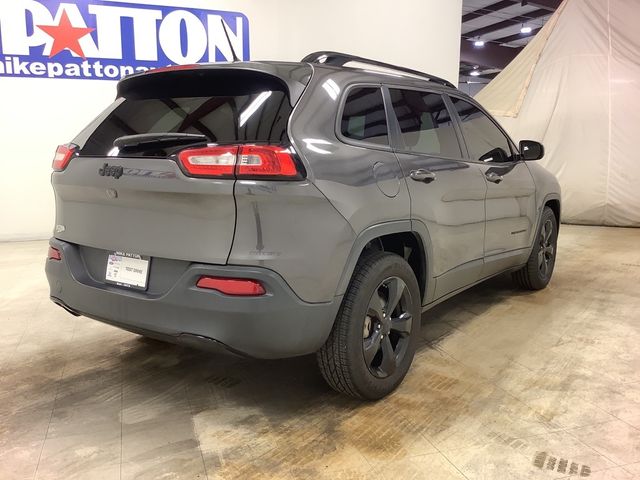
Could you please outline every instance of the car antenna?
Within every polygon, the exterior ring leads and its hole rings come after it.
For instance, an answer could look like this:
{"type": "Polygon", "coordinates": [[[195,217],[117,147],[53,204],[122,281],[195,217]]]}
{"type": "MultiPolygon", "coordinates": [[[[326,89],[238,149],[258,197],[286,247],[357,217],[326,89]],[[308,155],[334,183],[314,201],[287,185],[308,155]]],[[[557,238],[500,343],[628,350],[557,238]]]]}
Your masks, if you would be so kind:
{"type": "Polygon", "coordinates": [[[228,43],[231,50],[233,61],[236,62],[240,61],[236,54],[232,44],[228,33],[226,24],[225,23],[222,18],[220,18],[226,38],[227,38],[228,43]]]}

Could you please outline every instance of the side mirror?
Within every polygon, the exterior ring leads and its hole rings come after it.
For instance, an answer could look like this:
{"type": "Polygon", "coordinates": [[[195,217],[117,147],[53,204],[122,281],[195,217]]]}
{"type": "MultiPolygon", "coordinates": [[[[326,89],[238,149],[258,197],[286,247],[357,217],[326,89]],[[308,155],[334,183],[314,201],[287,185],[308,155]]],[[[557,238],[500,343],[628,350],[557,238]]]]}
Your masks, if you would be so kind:
{"type": "Polygon", "coordinates": [[[498,147],[486,153],[479,158],[479,161],[487,163],[503,163],[509,161],[508,156],[503,149],[498,147]]]}
{"type": "Polygon", "coordinates": [[[544,156],[544,146],[540,143],[535,141],[529,140],[522,140],[519,145],[520,152],[521,158],[528,161],[532,161],[542,159],[544,156]]]}

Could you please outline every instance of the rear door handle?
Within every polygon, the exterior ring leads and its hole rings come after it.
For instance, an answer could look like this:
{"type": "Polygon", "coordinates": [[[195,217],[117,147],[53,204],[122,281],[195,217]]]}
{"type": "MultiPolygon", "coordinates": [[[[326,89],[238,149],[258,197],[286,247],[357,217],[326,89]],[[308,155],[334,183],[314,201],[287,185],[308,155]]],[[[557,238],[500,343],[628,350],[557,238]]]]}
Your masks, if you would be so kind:
{"type": "Polygon", "coordinates": [[[488,181],[498,184],[503,181],[504,177],[494,172],[490,172],[485,175],[485,176],[488,181]]]}
{"type": "Polygon", "coordinates": [[[430,183],[436,179],[436,175],[428,170],[424,169],[417,169],[419,170],[414,170],[410,172],[410,178],[414,180],[426,183],[430,183]]]}

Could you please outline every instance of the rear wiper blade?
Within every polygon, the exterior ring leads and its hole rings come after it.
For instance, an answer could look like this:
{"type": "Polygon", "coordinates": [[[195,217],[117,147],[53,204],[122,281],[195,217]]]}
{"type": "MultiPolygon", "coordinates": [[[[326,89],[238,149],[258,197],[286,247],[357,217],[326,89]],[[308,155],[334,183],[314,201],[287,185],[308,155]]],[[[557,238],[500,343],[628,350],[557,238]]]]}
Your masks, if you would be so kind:
{"type": "Polygon", "coordinates": [[[146,147],[178,145],[200,143],[208,143],[208,138],[204,135],[200,134],[180,133],[168,133],[150,133],[122,136],[115,139],[113,143],[114,147],[121,149],[148,148],[146,147]]]}

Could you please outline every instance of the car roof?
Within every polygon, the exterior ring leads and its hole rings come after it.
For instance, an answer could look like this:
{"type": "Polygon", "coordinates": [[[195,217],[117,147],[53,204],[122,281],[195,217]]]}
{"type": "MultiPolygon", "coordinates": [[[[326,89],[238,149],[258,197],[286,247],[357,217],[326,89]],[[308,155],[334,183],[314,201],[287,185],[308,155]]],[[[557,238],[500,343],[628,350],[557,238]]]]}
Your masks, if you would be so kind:
{"type": "Polygon", "coordinates": [[[454,86],[445,85],[429,80],[425,78],[401,72],[378,70],[371,68],[366,68],[347,66],[313,65],[314,69],[318,70],[331,71],[338,73],[357,72],[360,74],[359,78],[377,83],[393,85],[398,85],[416,88],[423,88],[434,89],[439,91],[455,93],[461,95],[465,94],[454,86]]]}
{"type": "Polygon", "coordinates": [[[410,77],[425,80],[455,89],[455,86],[449,81],[437,76],[410,68],[384,62],[351,54],[332,51],[318,51],[305,56],[301,62],[308,62],[315,65],[327,65],[339,67],[347,67],[352,68],[359,65],[366,71],[374,73],[383,73],[410,77]]]}
{"type": "Polygon", "coordinates": [[[426,88],[468,97],[447,80],[429,74],[398,66],[351,55],[334,52],[317,52],[307,56],[301,61],[296,62],[280,61],[242,61],[219,63],[205,63],[186,65],[172,66],[129,75],[119,82],[118,88],[120,92],[127,87],[127,83],[136,83],[150,77],[175,72],[193,70],[236,70],[253,71],[271,75],[279,78],[287,84],[292,96],[299,98],[309,81],[314,70],[320,70],[337,72],[358,72],[360,77],[373,82],[406,86],[416,88],[426,88]],[[318,62],[318,58],[323,59],[327,57],[331,60],[318,62]],[[331,61],[333,54],[337,60],[331,61]]]}

